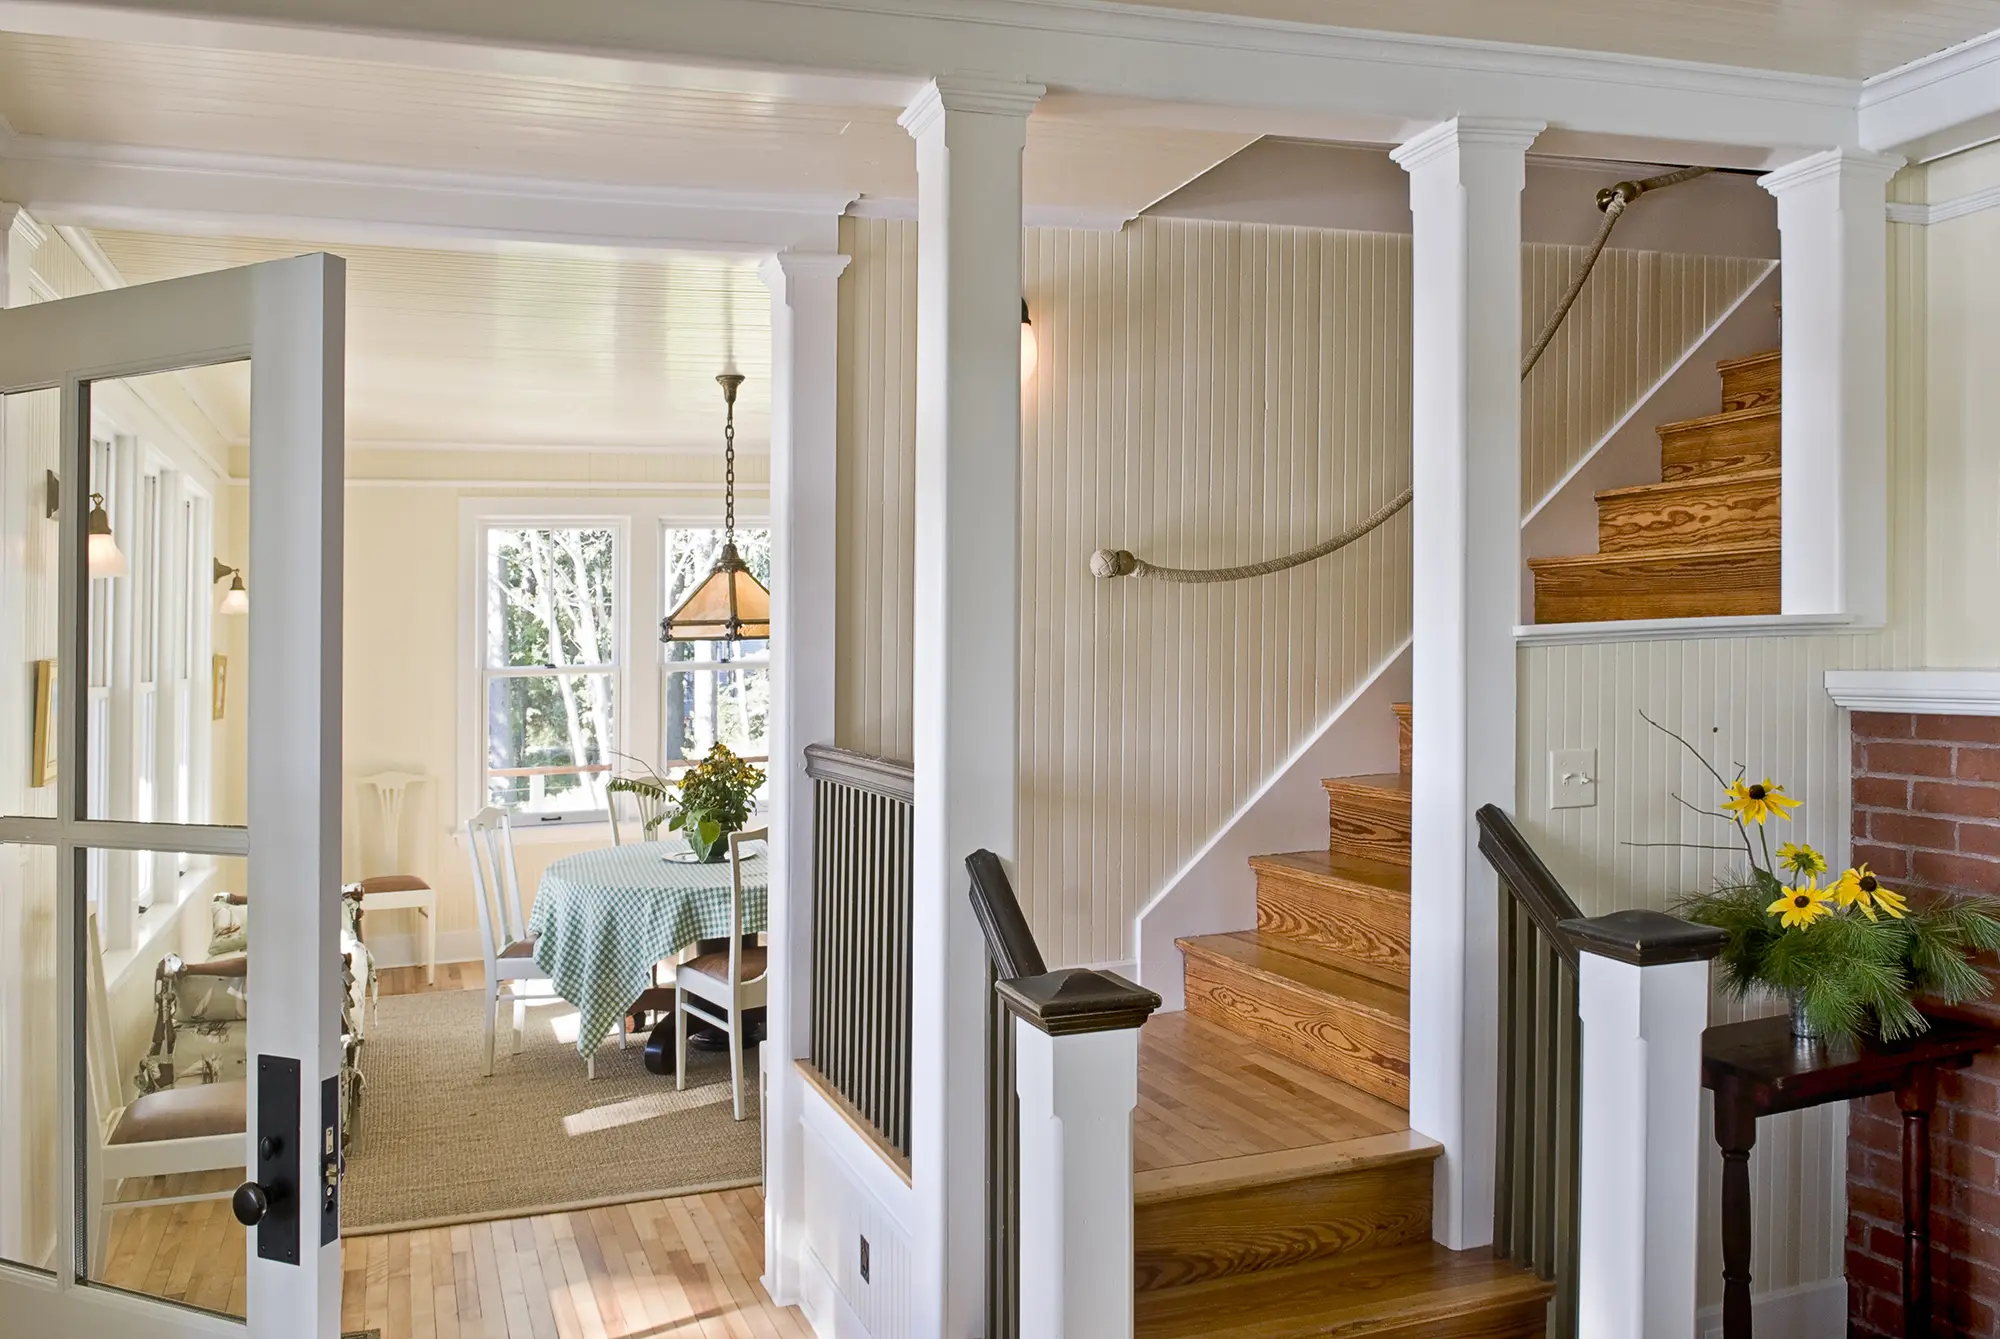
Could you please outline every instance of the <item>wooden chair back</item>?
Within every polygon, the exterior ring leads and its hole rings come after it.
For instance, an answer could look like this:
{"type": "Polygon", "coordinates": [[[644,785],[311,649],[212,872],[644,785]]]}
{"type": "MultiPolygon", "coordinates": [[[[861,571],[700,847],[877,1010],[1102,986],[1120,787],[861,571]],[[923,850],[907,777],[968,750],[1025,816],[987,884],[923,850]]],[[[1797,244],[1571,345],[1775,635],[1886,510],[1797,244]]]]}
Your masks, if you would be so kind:
{"type": "Polygon", "coordinates": [[[742,969],[743,925],[744,914],[743,847],[752,842],[764,842],[768,847],[768,827],[732,832],[728,838],[731,869],[731,889],[729,951],[730,955],[729,974],[732,990],[743,983],[742,969]]]}
{"type": "Polygon", "coordinates": [[[467,842],[484,953],[490,981],[499,955],[510,943],[526,937],[509,814],[490,805],[466,821],[467,842]]]}
{"type": "Polygon", "coordinates": [[[356,783],[359,806],[357,817],[358,868],[362,877],[414,873],[410,861],[414,853],[406,850],[403,841],[406,801],[411,791],[429,781],[428,773],[390,770],[359,777],[356,783]],[[370,830],[377,836],[372,851],[381,857],[381,867],[371,867],[370,830]]]}

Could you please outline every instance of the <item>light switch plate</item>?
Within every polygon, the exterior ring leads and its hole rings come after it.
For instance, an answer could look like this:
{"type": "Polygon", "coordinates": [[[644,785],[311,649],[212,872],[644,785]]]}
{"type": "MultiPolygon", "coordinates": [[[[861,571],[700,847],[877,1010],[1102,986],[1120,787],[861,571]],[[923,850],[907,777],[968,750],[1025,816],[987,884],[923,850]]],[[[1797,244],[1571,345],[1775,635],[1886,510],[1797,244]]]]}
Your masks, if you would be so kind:
{"type": "Polygon", "coordinates": [[[1571,750],[1552,750],[1550,754],[1549,789],[1549,808],[1556,809],[1594,807],[1596,803],[1597,779],[1595,750],[1575,749],[1571,750]]]}

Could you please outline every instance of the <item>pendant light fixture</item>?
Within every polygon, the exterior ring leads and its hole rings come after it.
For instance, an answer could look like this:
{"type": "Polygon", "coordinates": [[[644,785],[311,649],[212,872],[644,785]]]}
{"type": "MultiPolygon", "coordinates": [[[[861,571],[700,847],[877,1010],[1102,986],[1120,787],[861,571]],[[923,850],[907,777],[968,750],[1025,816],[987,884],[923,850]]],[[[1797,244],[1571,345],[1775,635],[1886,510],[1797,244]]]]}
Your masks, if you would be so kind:
{"type": "Polygon", "coordinates": [[[725,399],[725,509],[723,546],[712,569],[682,604],[661,622],[661,641],[691,640],[730,641],[770,637],[770,595],[741,559],[734,541],[735,432],[733,414],[738,389],[746,378],[732,372],[717,375],[725,399]]]}
{"type": "Polygon", "coordinates": [[[92,506],[87,518],[87,552],[88,570],[91,577],[123,577],[129,571],[126,559],[116,542],[101,493],[91,493],[90,498],[92,506]]]}

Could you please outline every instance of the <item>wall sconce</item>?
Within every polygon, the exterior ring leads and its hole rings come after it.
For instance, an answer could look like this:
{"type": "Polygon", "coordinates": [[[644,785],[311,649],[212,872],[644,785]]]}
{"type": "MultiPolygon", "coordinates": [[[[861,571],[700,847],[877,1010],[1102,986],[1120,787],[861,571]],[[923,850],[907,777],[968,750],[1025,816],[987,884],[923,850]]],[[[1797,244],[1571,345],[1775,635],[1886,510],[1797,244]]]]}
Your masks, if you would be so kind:
{"type": "Polygon", "coordinates": [[[229,587],[219,602],[218,612],[227,615],[238,615],[247,613],[249,608],[246,586],[240,568],[228,566],[217,559],[212,559],[212,582],[219,582],[226,577],[232,578],[229,587]]]}
{"type": "Polygon", "coordinates": [[[1020,361],[1022,378],[1024,385],[1032,378],[1038,364],[1038,353],[1037,340],[1031,318],[1027,301],[1024,296],[1022,303],[1020,361]]]}
{"type": "MultiPolygon", "coordinates": [[[[92,506],[87,518],[87,555],[89,575],[93,578],[121,577],[129,572],[127,560],[117,545],[101,493],[91,493],[90,499],[92,506]]],[[[59,477],[52,471],[46,471],[45,518],[54,519],[59,515],[61,490],[59,477]]]]}

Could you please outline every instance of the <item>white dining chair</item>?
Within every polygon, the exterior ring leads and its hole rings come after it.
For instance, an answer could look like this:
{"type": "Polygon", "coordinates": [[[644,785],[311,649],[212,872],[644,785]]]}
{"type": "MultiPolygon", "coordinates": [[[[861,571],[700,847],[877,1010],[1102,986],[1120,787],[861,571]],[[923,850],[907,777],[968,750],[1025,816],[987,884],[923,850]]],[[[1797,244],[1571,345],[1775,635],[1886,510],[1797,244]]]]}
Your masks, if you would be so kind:
{"type": "Polygon", "coordinates": [[[685,1089],[688,1019],[690,1014],[723,1031],[729,1038],[734,1116],[740,1122],[744,1117],[742,1023],[745,1011],[767,1005],[767,949],[743,945],[743,846],[768,840],[768,827],[730,834],[731,891],[728,951],[702,955],[680,965],[676,973],[676,1089],[685,1089]]]}
{"type": "MultiPolygon", "coordinates": [[[[425,879],[413,872],[403,844],[405,801],[412,790],[428,784],[429,776],[421,772],[386,771],[358,778],[356,785],[360,802],[357,852],[362,878],[347,887],[359,894],[363,914],[400,910],[416,910],[422,919],[426,983],[434,987],[436,980],[438,919],[435,891],[425,879]],[[379,872],[370,876],[370,821],[376,829],[376,850],[381,859],[379,872]]],[[[375,987],[375,1006],[379,1014],[379,981],[375,987]]],[[[428,811],[428,805],[422,805],[418,813],[428,811]]]]}
{"type": "Polygon", "coordinates": [[[663,818],[668,805],[667,799],[628,791],[612,790],[607,793],[608,808],[614,845],[641,842],[659,842],[664,830],[664,824],[653,820],[663,818]]]}
{"type": "Polygon", "coordinates": [[[535,941],[527,932],[522,910],[509,815],[503,810],[487,806],[465,824],[484,959],[486,1003],[484,1022],[483,1075],[493,1075],[497,1010],[502,1002],[513,1005],[511,1053],[520,1053],[527,1001],[532,999],[547,1000],[554,997],[553,984],[534,959],[535,941]]]}

